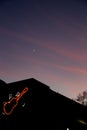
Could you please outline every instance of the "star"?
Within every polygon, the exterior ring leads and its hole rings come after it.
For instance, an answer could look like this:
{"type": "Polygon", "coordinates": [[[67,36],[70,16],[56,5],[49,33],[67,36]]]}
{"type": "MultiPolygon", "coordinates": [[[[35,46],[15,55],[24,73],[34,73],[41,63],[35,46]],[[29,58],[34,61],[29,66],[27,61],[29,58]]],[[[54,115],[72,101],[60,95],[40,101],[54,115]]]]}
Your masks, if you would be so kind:
{"type": "Polygon", "coordinates": [[[37,52],[36,51],[36,49],[33,49],[33,53],[37,52]]]}

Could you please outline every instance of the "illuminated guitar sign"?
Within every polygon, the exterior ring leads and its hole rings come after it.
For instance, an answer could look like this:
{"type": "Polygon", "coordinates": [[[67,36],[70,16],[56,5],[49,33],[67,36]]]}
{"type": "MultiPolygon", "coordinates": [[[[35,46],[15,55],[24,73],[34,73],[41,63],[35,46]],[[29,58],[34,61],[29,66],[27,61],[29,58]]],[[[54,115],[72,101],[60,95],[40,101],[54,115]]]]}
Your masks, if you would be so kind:
{"type": "Polygon", "coordinates": [[[3,110],[6,115],[10,115],[13,111],[14,109],[18,104],[18,102],[23,95],[27,92],[29,88],[27,87],[25,87],[20,94],[16,97],[11,98],[8,102],[5,102],[3,106],[3,110]]]}

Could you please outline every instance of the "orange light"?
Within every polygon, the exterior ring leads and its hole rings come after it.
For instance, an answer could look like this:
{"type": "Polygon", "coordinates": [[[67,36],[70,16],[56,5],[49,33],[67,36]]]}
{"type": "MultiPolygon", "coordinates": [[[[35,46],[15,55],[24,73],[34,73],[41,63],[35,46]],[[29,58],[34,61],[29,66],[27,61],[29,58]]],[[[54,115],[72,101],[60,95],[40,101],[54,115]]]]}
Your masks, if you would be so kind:
{"type": "Polygon", "coordinates": [[[7,102],[5,102],[3,106],[3,110],[6,115],[10,115],[13,111],[14,109],[18,104],[18,102],[23,95],[28,91],[28,87],[25,87],[22,91],[17,97],[13,97],[12,99],[7,102]],[[6,110],[6,107],[10,105],[12,102],[16,102],[15,103],[9,112],[6,110]]]}

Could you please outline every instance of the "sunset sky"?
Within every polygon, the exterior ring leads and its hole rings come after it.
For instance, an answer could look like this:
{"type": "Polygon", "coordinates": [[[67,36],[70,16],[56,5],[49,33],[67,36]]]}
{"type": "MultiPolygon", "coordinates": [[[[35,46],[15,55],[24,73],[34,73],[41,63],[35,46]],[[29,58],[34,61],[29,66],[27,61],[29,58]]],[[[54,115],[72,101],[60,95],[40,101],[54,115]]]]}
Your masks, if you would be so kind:
{"type": "Polygon", "coordinates": [[[26,79],[30,78],[34,78],[49,86],[52,89],[70,98],[74,98],[81,92],[87,89],[87,4],[86,0],[0,0],[0,78],[8,83],[26,79]]]}

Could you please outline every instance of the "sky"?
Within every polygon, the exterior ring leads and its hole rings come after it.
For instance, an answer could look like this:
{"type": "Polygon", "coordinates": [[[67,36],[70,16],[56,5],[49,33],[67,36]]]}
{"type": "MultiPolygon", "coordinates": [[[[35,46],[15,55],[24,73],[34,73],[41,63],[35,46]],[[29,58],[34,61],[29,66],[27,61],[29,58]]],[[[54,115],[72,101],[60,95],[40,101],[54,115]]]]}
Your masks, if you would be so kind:
{"type": "Polygon", "coordinates": [[[87,89],[87,4],[86,0],[30,0],[0,0],[0,79],[8,83],[26,79],[34,78],[49,86],[53,90],[64,95],[65,96],[71,98],[76,98],[78,94],[82,92],[87,89]]]}

